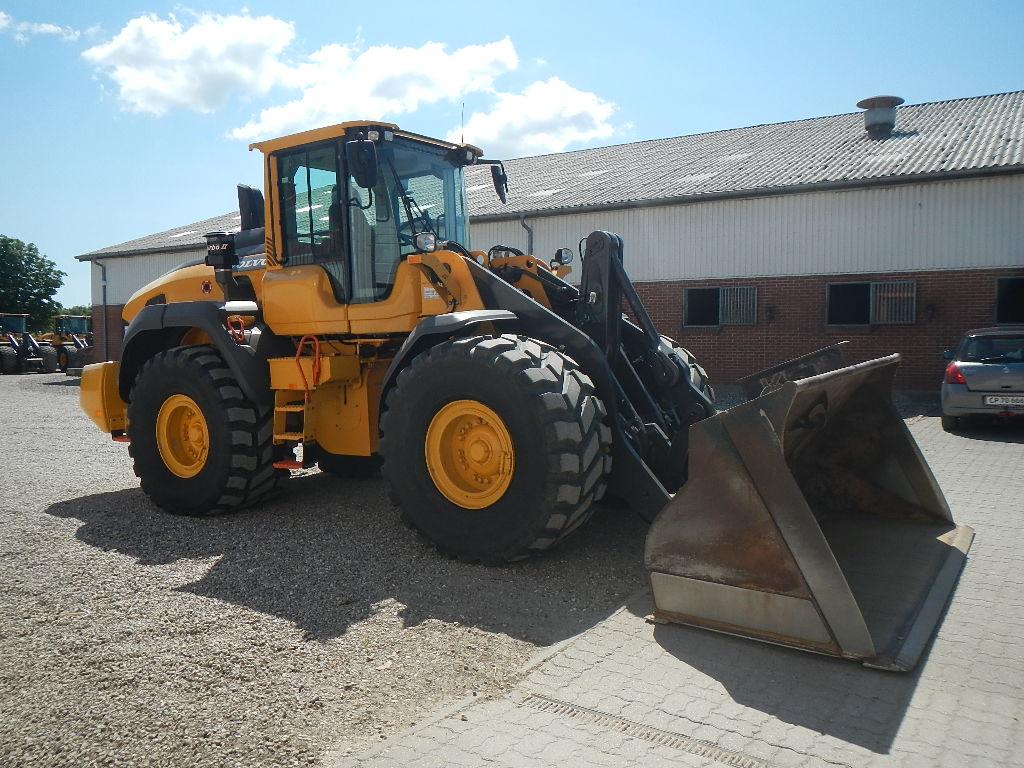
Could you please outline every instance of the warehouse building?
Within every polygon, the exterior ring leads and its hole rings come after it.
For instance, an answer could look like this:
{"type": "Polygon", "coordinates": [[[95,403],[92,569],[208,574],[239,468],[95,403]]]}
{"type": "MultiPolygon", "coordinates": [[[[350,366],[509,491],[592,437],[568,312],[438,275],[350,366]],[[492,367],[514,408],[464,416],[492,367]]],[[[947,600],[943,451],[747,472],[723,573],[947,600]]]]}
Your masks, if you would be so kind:
{"type": "MultiPolygon", "coordinates": [[[[495,199],[486,167],[467,169],[472,247],[484,249],[499,243],[547,256],[563,245],[573,246],[595,229],[609,229],[624,236],[626,267],[662,332],[679,339],[702,359],[717,381],[730,381],[785,358],[849,338],[850,356],[861,359],[897,351],[905,357],[897,381],[902,388],[937,388],[943,366],[941,354],[966,328],[1024,320],[1024,91],[907,106],[885,97],[861,101],[862,112],[511,160],[506,163],[511,188],[507,205],[495,199]]],[[[176,265],[203,255],[205,231],[239,228],[235,212],[80,256],[93,264],[93,300],[103,349],[102,305],[106,305],[109,357],[118,354],[121,306],[135,289],[176,265]]]]}

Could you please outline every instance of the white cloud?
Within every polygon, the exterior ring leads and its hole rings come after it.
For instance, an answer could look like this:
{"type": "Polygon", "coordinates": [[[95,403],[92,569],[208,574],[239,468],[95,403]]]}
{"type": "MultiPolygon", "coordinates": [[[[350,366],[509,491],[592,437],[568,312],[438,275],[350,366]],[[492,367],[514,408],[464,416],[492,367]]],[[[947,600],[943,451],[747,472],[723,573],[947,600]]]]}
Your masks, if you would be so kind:
{"type": "Polygon", "coordinates": [[[0,32],[12,32],[15,40],[20,43],[27,43],[32,36],[44,35],[60,37],[63,41],[72,41],[79,38],[80,32],[73,28],[46,22],[36,22],[16,21],[7,13],[0,11],[0,32]]]}
{"type": "MultiPolygon", "coordinates": [[[[615,130],[610,120],[616,106],[594,93],[576,89],[556,76],[546,80],[533,82],[520,93],[499,93],[491,111],[474,113],[466,123],[464,133],[466,141],[483,148],[489,157],[512,157],[559,152],[574,144],[580,144],[612,136],[615,130]]],[[[448,135],[449,140],[458,141],[463,130],[454,128],[448,135]]]]}
{"type": "Polygon", "coordinates": [[[236,92],[264,94],[281,79],[285,68],[280,57],[295,36],[293,24],[271,16],[221,15],[204,13],[197,16],[191,25],[186,27],[172,14],[166,20],[153,14],[132,18],[112,39],[83,51],[82,57],[115,82],[122,105],[130,111],[162,115],[173,109],[187,109],[199,112],[210,112],[223,104],[236,92]]]}
{"type": "MultiPolygon", "coordinates": [[[[84,50],[82,57],[113,82],[123,109],[160,116],[179,109],[210,113],[236,96],[265,96],[273,90],[284,95],[227,133],[232,138],[250,141],[350,119],[391,119],[443,101],[455,105],[469,94],[485,94],[492,108],[472,114],[465,125],[465,140],[482,146],[495,157],[563,151],[568,146],[610,137],[615,131],[610,121],[616,106],[594,93],[576,89],[557,77],[536,81],[519,93],[498,92],[495,80],[520,66],[517,52],[510,38],[449,50],[444,44],[430,41],[418,47],[382,45],[365,47],[357,31],[356,42],[328,44],[299,59],[289,53],[296,34],[293,23],[269,15],[253,16],[245,9],[234,15],[201,13],[183,22],[172,14],[165,17],[149,14],[130,19],[112,38],[84,50]]],[[[0,30],[16,22],[0,11],[0,30]]],[[[448,137],[457,140],[462,131],[454,129],[448,137]]]]}
{"type": "Polygon", "coordinates": [[[447,100],[453,102],[468,93],[493,91],[494,78],[518,66],[518,56],[512,43],[507,37],[499,41],[460,48],[449,53],[442,43],[429,42],[417,48],[408,47],[374,46],[360,52],[356,46],[332,44],[317,50],[304,62],[286,70],[282,76],[282,84],[299,91],[299,96],[291,101],[262,110],[258,116],[228,134],[233,138],[249,140],[351,119],[384,119],[415,111],[423,105],[447,100]]]}

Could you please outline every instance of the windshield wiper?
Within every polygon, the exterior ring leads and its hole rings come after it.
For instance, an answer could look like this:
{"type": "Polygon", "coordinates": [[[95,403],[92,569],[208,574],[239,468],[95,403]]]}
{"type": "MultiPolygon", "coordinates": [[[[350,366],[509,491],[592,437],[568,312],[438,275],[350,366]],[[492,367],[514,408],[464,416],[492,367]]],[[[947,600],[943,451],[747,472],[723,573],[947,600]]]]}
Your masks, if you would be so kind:
{"type": "Polygon", "coordinates": [[[405,209],[409,222],[409,226],[413,237],[420,232],[415,229],[415,223],[417,217],[412,210],[414,205],[420,221],[424,222],[427,229],[422,231],[429,231],[438,239],[438,234],[434,229],[430,219],[420,207],[416,201],[408,195],[401,181],[393,162],[390,158],[388,163],[392,173],[398,193],[405,209]]]}

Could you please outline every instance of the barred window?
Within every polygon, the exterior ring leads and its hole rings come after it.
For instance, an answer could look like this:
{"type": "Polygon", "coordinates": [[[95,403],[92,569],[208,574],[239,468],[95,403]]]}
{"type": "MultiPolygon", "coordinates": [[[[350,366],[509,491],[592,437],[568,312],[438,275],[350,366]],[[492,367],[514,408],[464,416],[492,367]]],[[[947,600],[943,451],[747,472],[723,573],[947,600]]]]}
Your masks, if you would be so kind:
{"type": "Polygon", "coordinates": [[[916,285],[914,281],[871,282],[871,303],[872,309],[871,322],[875,324],[910,324],[914,322],[916,306],[916,285]]]}
{"type": "Polygon", "coordinates": [[[708,326],[756,324],[756,301],[757,295],[755,286],[731,286],[719,288],[686,288],[684,296],[684,326],[708,326]]]}
{"type": "Polygon", "coordinates": [[[827,325],[911,324],[915,321],[916,307],[916,283],[912,281],[878,281],[874,282],[857,282],[835,283],[827,285],[826,306],[827,325]]]}
{"type": "Polygon", "coordinates": [[[1010,277],[997,279],[996,298],[996,322],[1000,324],[1011,323],[1024,323],[1024,277],[1010,277]]]}

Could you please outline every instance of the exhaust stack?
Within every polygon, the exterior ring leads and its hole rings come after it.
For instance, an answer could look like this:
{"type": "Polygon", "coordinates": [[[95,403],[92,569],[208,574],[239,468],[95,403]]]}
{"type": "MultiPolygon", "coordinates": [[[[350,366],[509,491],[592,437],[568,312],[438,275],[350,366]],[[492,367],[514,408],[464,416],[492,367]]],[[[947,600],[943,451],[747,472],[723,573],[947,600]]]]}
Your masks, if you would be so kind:
{"type": "Polygon", "coordinates": [[[864,114],[865,128],[870,138],[876,140],[882,140],[890,137],[896,123],[896,107],[904,103],[904,98],[893,96],[876,96],[859,101],[856,106],[867,111],[864,114]]]}

